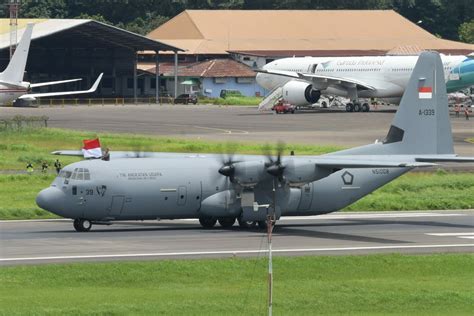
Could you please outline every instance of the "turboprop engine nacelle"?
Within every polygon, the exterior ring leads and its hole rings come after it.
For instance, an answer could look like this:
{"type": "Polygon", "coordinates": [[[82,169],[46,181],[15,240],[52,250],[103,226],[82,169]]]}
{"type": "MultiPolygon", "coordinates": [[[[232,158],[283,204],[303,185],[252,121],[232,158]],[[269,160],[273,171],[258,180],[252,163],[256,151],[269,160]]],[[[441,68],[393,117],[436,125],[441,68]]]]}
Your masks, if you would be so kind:
{"type": "Polygon", "coordinates": [[[208,197],[202,201],[201,206],[200,212],[205,215],[211,217],[220,217],[237,216],[241,211],[241,199],[238,198],[234,190],[224,190],[226,191],[219,192],[208,197]]]}
{"type": "Polygon", "coordinates": [[[284,176],[290,185],[290,186],[299,187],[311,182],[313,182],[326,177],[332,173],[332,170],[324,168],[318,168],[315,161],[310,159],[306,161],[296,160],[298,161],[292,160],[283,163],[285,164],[284,176]]]}
{"type": "Polygon", "coordinates": [[[282,87],[283,99],[288,102],[294,105],[299,106],[305,105],[312,104],[316,103],[319,99],[322,93],[318,90],[313,89],[313,85],[306,82],[293,80],[287,83],[282,87]]]}
{"type": "Polygon", "coordinates": [[[256,185],[259,182],[265,177],[267,176],[266,172],[265,161],[245,161],[243,162],[235,163],[234,166],[235,170],[234,175],[234,180],[242,186],[249,187],[256,185]]]}

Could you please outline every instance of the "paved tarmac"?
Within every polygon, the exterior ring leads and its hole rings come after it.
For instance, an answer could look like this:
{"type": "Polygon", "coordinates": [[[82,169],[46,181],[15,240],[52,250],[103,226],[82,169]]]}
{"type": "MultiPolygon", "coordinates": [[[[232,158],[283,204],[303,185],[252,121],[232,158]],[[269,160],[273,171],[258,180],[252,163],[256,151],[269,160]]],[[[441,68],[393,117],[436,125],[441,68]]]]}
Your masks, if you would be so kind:
{"type": "MultiPolygon", "coordinates": [[[[327,144],[351,147],[373,143],[376,139],[384,140],[397,107],[382,107],[380,111],[364,113],[349,113],[339,110],[300,111],[295,114],[276,115],[269,112],[260,112],[254,107],[241,107],[237,106],[223,107],[204,105],[133,105],[119,106],[107,105],[105,106],[78,106],[27,108],[0,108],[0,118],[11,117],[15,115],[36,116],[46,115],[50,118],[48,126],[80,130],[140,133],[162,136],[231,141],[274,142],[281,140],[287,143],[327,144]]],[[[468,143],[464,139],[474,136],[474,117],[467,121],[463,118],[451,117],[456,153],[463,155],[474,155],[474,144],[468,143]]]]}
{"type": "MultiPolygon", "coordinates": [[[[70,220],[45,220],[41,221],[0,221],[0,265],[33,264],[58,262],[124,260],[246,256],[264,256],[266,252],[266,234],[258,230],[242,230],[237,225],[230,229],[215,228],[210,230],[202,229],[196,220],[182,220],[154,222],[123,222],[108,226],[94,226],[90,232],[84,233],[75,232],[70,220]]],[[[327,255],[385,253],[430,253],[453,252],[474,252],[474,210],[460,211],[346,213],[336,213],[314,217],[283,218],[274,229],[273,248],[275,255],[327,255]]]]}

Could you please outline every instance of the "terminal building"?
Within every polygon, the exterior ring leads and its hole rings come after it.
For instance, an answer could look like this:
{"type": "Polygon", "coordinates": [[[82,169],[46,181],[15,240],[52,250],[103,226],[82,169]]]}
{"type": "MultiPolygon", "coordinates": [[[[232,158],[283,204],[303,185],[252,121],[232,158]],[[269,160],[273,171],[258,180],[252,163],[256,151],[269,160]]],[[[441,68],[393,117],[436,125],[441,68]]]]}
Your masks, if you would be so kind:
{"type": "MultiPolygon", "coordinates": [[[[267,63],[279,58],[297,56],[369,56],[391,54],[416,54],[421,50],[435,50],[445,54],[468,54],[474,51],[474,45],[441,39],[424,30],[421,26],[413,23],[392,10],[186,10],[148,34],[147,37],[184,49],[179,55],[180,62],[193,62],[227,58],[237,61],[252,69],[260,68],[267,63]]],[[[234,78],[221,83],[217,89],[241,89],[248,95],[257,95],[263,93],[257,87],[251,92],[234,78]]],[[[153,58],[153,52],[144,52],[142,56],[145,66],[148,59],[153,58]]],[[[178,77],[181,83],[190,79],[184,73],[178,77]]],[[[200,92],[206,95],[206,88],[202,79],[200,92]]],[[[247,85],[255,80],[255,74],[245,80],[247,85]]],[[[148,67],[150,71],[154,73],[153,67],[148,67]]]]}

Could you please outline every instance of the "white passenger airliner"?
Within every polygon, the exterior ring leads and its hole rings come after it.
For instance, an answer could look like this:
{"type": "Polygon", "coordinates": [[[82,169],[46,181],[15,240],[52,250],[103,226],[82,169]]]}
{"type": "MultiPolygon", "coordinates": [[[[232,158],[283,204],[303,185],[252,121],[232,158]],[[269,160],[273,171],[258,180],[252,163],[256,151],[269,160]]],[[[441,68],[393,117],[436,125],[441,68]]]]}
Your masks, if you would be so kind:
{"type": "MultiPolygon", "coordinates": [[[[277,96],[292,104],[299,106],[313,104],[317,102],[322,94],[326,94],[346,97],[352,100],[345,106],[348,112],[369,111],[368,103],[360,104],[359,98],[381,98],[397,105],[404,92],[412,71],[418,59],[418,56],[370,56],[368,57],[307,57],[287,58],[276,60],[264,66],[258,73],[256,79],[259,85],[273,92],[273,97],[277,96]]],[[[448,92],[454,92],[474,85],[474,60],[462,55],[454,56],[441,55],[448,92]]],[[[262,110],[270,108],[272,104],[264,100],[258,108],[262,110]]]]}
{"type": "Polygon", "coordinates": [[[83,79],[75,79],[38,83],[33,84],[22,80],[24,75],[32,34],[34,24],[28,24],[18,45],[7,67],[0,75],[0,105],[10,105],[17,99],[29,101],[34,101],[36,98],[89,93],[95,92],[99,84],[103,74],[101,73],[93,85],[89,90],[75,91],[70,91],[43,93],[28,93],[32,88],[50,85],[61,84],[69,82],[78,81],[83,79]]]}

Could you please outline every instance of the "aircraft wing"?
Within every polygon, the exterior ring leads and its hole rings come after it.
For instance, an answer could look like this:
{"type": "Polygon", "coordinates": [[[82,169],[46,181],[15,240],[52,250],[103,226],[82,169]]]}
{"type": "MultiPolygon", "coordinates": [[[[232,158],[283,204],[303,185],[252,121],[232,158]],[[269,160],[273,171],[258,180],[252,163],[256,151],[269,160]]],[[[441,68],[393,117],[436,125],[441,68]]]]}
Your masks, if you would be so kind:
{"type": "Polygon", "coordinates": [[[358,89],[367,90],[376,90],[375,87],[365,82],[344,77],[338,77],[303,73],[287,71],[275,70],[255,70],[256,72],[270,74],[287,77],[309,81],[316,83],[319,83],[331,86],[337,86],[343,89],[346,89],[348,85],[351,86],[356,85],[358,89]]]}
{"type": "Polygon", "coordinates": [[[474,157],[459,157],[455,156],[449,157],[450,156],[444,157],[431,156],[433,157],[427,156],[423,156],[425,157],[419,157],[415,158],[416,161],[421,162],[455,162],[460,163],[465,162],[469,163],[470,162],[474,162],[474,157]]]}
{"type": "Polygon", "coordinates": [[[379,160],[381,161],[373,160],[345,161],[343,160],[339,161],[335,160],[333,161],[329,160],[327,161],[317,161],[315,166],[326,168],[336,169],[357,168],[401,168],[430,167],[435,166],[438,164],[428,162],[406,161],[389,161],[379,160]]]}
{"type": "Polygon", "coordinates": [[[65,83],[78,81],[82,80],[82,78],[79,78],[75,79],[71,79],[58,81],[44,82],[40,83],[36,83],[30,84],[30,88],[42,87],[43,86],[54,85],[61,84],[65,83]]]}
{"type": "Polygon", "coordinates": [[[89,90],[75,91],[54,92],[46,93],[37,93],[25,94],[19,97],[19,99],[34,100],[35,98],[46,97],[58,96],[67,95],[81,94],[92,93],[96,91],[99,84],[102,78],[103,74],[102,72],[89,90]]]}

